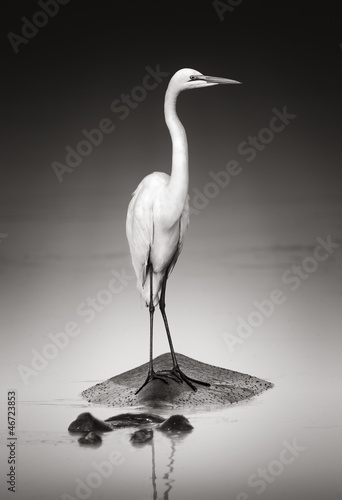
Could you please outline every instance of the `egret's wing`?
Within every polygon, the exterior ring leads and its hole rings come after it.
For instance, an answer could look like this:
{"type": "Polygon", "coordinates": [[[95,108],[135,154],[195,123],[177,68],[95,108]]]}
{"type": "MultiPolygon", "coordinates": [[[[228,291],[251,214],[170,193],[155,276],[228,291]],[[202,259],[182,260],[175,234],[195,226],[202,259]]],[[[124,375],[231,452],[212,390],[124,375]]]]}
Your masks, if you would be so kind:
{"type": "Polygon", "coordinates": [[[189,196],[187,196],[184,207],[181,217],[180,222],[180,228],[179,249],[179,253],[181,252],[184,240],[185,234],[187,230],[189,223],[189,215],[190,211],[189,204],[189,196]]]}
{"type": "Polygon", "coordinates": [[[157,189],[168,182],[169,178],[167,174],[156,172],[145,177],[133,194],[133,196],[128,208],[126,227],[126,232],[133,264],[139,285],[143,287],[145,283],[147,267],[150,251],[154,236],[153,213],[152,206],[154,198],[153,195],[157,189]]]}
{"type": "Polygon", "coordinates": [[[152,217],[141,203],[138,196],[134,195],[129,205],[128,209],[126,225],[126,232],[131,254],[132,262],[137,278],[141,285],[144,285],[146,278],[146,270],[151,246],[153,242],[153,222],[152,217]]]}
{"type": "Polygon", "coordinates": [[[179,239],[178,244],[176,250],[169,267],[168,276],[170,275],[175,265],[182,250],[183,246],[184,239],[189,223],[189,196],[187,196],[182,214],[179,221],[179,239]]]}

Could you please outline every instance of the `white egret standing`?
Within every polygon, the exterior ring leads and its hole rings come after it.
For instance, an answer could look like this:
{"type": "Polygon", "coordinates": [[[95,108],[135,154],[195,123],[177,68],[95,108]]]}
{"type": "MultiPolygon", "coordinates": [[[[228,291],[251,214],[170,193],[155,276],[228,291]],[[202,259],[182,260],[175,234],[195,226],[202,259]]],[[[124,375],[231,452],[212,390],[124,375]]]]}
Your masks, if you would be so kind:
{"type": "Polygon", "coordinates": [[[137,393],[150,381],[154,379],[160,379],[167,383],[167,377],[180,382],[185,381],[193,390],[197,390],[193,382],[207,386],[211,384],[188,378],[181,370],[178,364],[173,346],[165,310],[165,296],[167,280],[177,260],[182,248],[184,237],[189,221],[188,182],[189,177],[188,166],[188,149],[186,132],[176,113],[176,102],[180,91],[221,84],[231,84],[240,82],[218,77],[205,76],[196,70],[185,68],[176,72],[169,82],[165,97],[164,111],[166,124],[170,133],[172,144],[172,163],[171,176],[161,172],[155,172],[145,177],[134,192],[128,208],[126,227],[126,232],[134,269],[137,277],[137,286],[146,304],[149,308],[150,318],[150,354],[148,375],[143,385],[138,389],[137,393]],[[155,307],[158,303],[163,318],[171,353],[173,365],[172,370],[159,372],[155,372],[153,368],[153,318],[155,307]]]}

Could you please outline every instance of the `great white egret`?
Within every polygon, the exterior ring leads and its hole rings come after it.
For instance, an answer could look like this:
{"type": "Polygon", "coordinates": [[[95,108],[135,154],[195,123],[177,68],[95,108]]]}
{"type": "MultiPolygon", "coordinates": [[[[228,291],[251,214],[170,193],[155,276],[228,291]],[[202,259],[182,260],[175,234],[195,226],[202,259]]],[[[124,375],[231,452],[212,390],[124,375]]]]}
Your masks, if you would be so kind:
{"type": "Polygon", "coordinates": [[[188,184],[189,180],[188,163],[188,149],[186,133],[182,124],[177,115],[176,108],[177,97],[181,91],[221,84],[230,84],[241,83],[234,80],[219,77],[205,76],[196,70],[185,68],[176,72],[170,80],[165,96],[164,111],[166,124],[170,133],[172,144],[172,164],[171,175],[161,172],[155,172],[145,177],[134,192],[128,208],[126,224],[126,232],[133,265],[137,279],[137,286],[146,304],[149,308],[150,318],[150,353],[148,374],[144,383],[138,390],[136,394],[149,382],[154,379],[159,379],[167,383],[169,378],[180,382],[184,381],[196,392],[195,383],[209,386],[210,384],[192,379],[184,374],[179,367],[173,346],[165,309],[165,296],[167,280],[175,265],[181,251],[185,234],[189,221],[189,215],[188,184]],[[153,368],[153,318],[155,307],[158,303],[163,318],[172,357],[173,366],[172,370],[155,372],[153,368]]]}

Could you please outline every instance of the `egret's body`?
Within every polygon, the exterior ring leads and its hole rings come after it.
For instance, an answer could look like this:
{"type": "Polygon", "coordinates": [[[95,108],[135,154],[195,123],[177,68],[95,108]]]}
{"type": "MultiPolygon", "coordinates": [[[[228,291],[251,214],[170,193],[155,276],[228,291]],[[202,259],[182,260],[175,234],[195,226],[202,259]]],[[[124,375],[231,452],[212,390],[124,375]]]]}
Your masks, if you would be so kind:
{"type": "Polygon", "coordinates": [[[189,69],[182,69],[175,74],[170,81],[165,97],[164,111],[166,124],[169,130],[172,142],[172,167],[170,176],[161,172],[155,172],[145,177],[138,186],[134,193],[128,208],[126,227],[126,232],[131,254],[133,266],[137,277],[137,286],[150,312],[150,360],[148,376],[144,384],[137,392],[152,379],[160,379],[167,383],[167,378],[171,378],[180,382],[184,380],[192,389],[197,390],[192,382],[209,385],[199,381],[191,379],[181,372],[174,351],[165,311],[165,297],[166,283],[181,251],[185,234],[189,221],[188,185],[189,181],[188,160],[188,148],[185,130],[176,113],[176,102],[178,94],[183,90],[200,87],[215,85],[221,83],[239,83],[233,80],[205,76],[197,71],[189,69]],[[169,342],[173,364],[173,369],[168,372],[154,372],[152,351],[153,339],[153,318],[155,307],[159,303],[169,342]]]}
{"type": "Polygon", "coordinates": [[[150,301],[150,275],[152,271],[153,306],[158,305],[162,282],[167,270],[169,275],[181,251],[184,236],[189,222],[189,205],[187,195],[182,202],[180,215],[176,214],[166,222],[164,214],[167,210],[166,202],[167,192],[170,176],[161,172],[156,172],[145,177],[133,194],[128,210],[127,219],[127,232],[133,265],[137,278],[137,285],[141,295],[148,306],[150,301]],[[149,259],[153,272],[147,265],[149,259]]]}

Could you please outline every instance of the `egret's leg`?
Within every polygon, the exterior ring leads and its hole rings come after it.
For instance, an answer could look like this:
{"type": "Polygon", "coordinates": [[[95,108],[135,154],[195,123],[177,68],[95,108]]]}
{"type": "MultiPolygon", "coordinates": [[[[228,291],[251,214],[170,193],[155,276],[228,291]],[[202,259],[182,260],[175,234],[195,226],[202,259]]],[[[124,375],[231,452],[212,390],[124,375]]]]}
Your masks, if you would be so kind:
{"type": "Polygon", "coordinates": [[[166,273],[163,280],[159,304],[160,309],[163,319],[167,335],[170,348],[170,350],[174,368],[179,368],[174,349],[171,336],[167,318],[165,308],[165,295],[166,291],[167,271],[166,273]]]}
{"type": "Polygon", "coordinates": [[[170,348],[173,365],[173,370],[172,368],[171,373],[177,377],[178,381],[182,382],[184,380],[195,392],[198,389],[190,382],[194,382],[206,386],[210,386],[210,384],[208,383],[193,379],[185,375],[181,370],[178,363],[174,349],[171,336],[167,318],[165,308],[165,303],[166,285],[168,272],[166,272],[163,280],[159,304],[160,309],[163,319],[167,335],[170,348]]]}
{"type": "Polygon", "coordinates": [[[151,376],[154,370],[153,369],[153,323],[155,307],[153,303],[152,284],[152,278],[153,274],[151,270],[150,274],[151,278],[150,279],[150,291],[151,289],[150,298],[149,310],[150,320],[150,342],[149,363],[149,369],[148,376],[151,376]]]}
{"type": "Polygon", "coordinates": [[[148,266],[148,270],[150,273],[150,299],[149,303],[150,325],[150,343],[149,364],[149,368],[147,377],[145,381],[141,387],[134,394],[138,394],[143,387],[149,382],[154,379],[158,379],[163,380],[167,385],[168,381],[167,382],[166,378],[173,378],[166,375],[159,375],[154,371],[153,366],[153,323],[155,307],[153,301],[153,268],[151,264],[148,266]]]}

